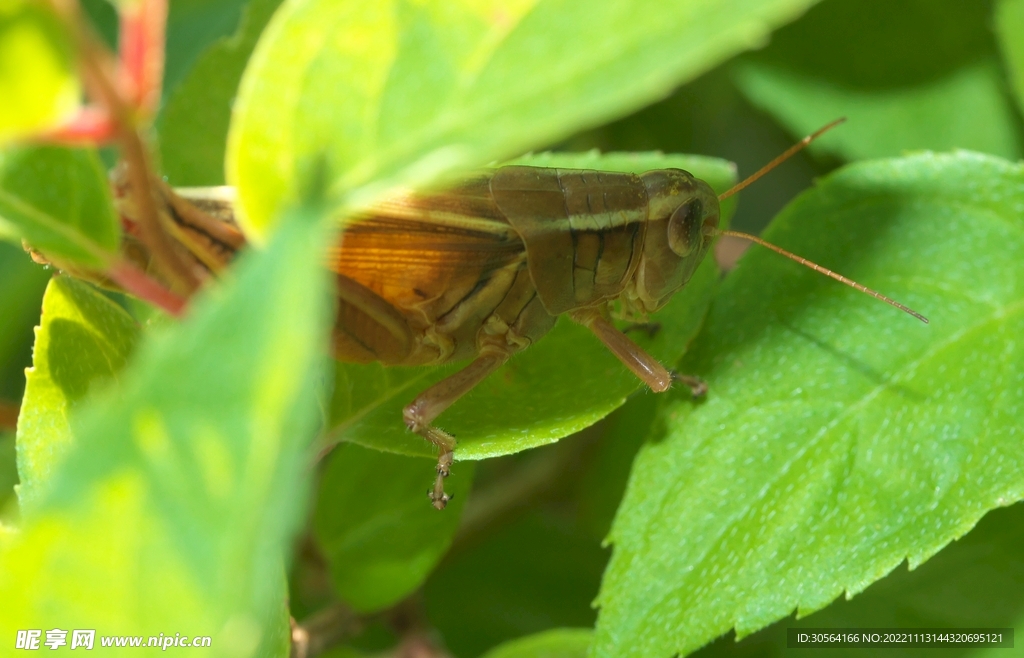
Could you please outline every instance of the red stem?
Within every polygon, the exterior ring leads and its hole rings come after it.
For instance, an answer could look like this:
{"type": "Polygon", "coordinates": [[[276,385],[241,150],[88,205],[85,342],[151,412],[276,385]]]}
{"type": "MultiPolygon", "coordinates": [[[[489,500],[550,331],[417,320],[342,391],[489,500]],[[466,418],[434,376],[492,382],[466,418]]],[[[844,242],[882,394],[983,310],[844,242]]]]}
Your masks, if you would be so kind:
{"type": "Polygon", "coordinates": [[[168,7],[167,0],[143,0],[127,6],[122,5],[120,17],[120,59],[121,71],[128,90],[125,97],[129,104],[149,116],[155,113],[159,105],[164,64],[165,32],[168,7]]]}
{"type": "Polygon", "coordinates": [[[12,430],[16,429],[18,419],[20,411],[20,407],[16,404],[5,400],[0,400],[0,429],[5,430],[12,430]]]}
{"type": "Polygon", "coordinates": [[[118,261],[105,272],[109,278],[120,286],[127,292],[162,309],[174,317],[179,318],[184,316],[187,304],[187,300],[166,288],[139,269],[127,261],[118,261]]]}
{"type": "Polygon", "coordinates": [[[92,106],[84,106],[79,109],[78,113],[67,123],[40,136],[37,141],[73,146],[98,146],[108,144],[116,140],[117,136],[117,127],[106,110],[100,107],[92,106]]]}

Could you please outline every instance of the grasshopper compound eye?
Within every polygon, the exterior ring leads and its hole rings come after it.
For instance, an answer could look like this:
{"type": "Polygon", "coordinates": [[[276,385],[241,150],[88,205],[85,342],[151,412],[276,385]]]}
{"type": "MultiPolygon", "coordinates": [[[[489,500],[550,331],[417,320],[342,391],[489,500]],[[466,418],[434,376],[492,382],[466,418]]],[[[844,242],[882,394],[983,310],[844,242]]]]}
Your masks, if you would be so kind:
{"type": "Polygon", "coordinates": [[[704,207],[700,199],[695,199],[680,206],[671,216],[668,223],[668,243],[671,250],[680,257],[685,257],[694,253],[701,244],[701,229],[703,222],[704,207]]]}

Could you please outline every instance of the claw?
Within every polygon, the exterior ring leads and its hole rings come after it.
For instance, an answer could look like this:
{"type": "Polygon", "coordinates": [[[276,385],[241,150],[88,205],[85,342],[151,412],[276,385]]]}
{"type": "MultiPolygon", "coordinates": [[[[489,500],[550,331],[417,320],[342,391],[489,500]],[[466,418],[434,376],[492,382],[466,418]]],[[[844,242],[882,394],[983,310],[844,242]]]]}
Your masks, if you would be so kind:
{"type": "Polygon", "coordinates": [[[438,498],[434,496],[432,491],[430,497],[433,507],[439,511],[445,509],[446,505],[452,498],[452,496],[445,494],[438,498]]]}
{"type": "Polygon", "coordinates": [[[689,387],[693,398],[700,398],[706,395],[708,388],[707,383],[697,377],[686,375],[682,375],[674,371],[670,372],[673,381],[682,383],[689,387]]]}
{"type": "Polygon", "coordinates": [[[439,474],[435,482],[433,489],[428,491],[428,496],[433,506],[438,510],[443,510],[446,506],[448,502],[454,498],[454,495],[450,495],[444,492],[443,485],[443,476],[439,474]]]}

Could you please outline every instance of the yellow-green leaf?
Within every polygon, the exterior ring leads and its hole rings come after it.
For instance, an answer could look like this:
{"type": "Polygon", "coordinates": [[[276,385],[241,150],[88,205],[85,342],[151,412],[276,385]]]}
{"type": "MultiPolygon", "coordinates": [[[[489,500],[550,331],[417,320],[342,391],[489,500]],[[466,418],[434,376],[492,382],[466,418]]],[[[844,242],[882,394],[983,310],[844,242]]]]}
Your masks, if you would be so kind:
{"type": "Polygon", "coordinates": [[[251,235],[264,236],[278,207],[300,194],[308,177],[323,174],[341,204],[359,203],[391,184],[424,182],[449,171],[481,166],[535,149],[664,97],[675,87],[738,52],[762,44],[772,28],[801,14],[815,0],[697,0],[620,2],[616,0],[486,0],[378,1],[297,0],[283,4],[264,32],[242,80],[228,142],[227,181],[238,188],[243,219],[251,235]]]}
{"type": "Polygon", "coordinates": [[[52,278],[43,299],[41,324],[36,330],[33,366],[27,373],[27,382],[18,427],[19,499],[23,508],[31,507],[44,490],[55,469],[72,445],[70,416],[75,407],[92,391],[115,381],[134,347],[139,335],[139,327],[126,312],[87,284],[66,276],[52,278]]]}
{"type": "Polygon", "coordinates": [[[62,121],[68,119],[78,107],[80,91],[76,75],[72,44],[55,15],[42,3],[29,0],[0,0],[0,144],[19,138],[23,138],[56,126],[62,121]]]}

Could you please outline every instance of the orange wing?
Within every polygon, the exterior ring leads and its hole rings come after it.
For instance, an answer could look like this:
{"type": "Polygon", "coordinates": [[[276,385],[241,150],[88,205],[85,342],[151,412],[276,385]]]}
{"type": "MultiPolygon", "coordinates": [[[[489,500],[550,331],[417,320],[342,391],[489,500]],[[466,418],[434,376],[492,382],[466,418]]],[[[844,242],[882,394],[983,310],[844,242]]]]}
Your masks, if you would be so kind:
{"type": "Polygon", "coordinates": [[[498,270],[525,265],[525,249],[521,239],[491,200],[487,179],[477,179],[447,192],[393,198],[374,207],[365,215],[354,220],[345,230],[339,247],[330,251],[328,261],[332,270],[374,292],[417,324],[434,322],[498,270]]]}

